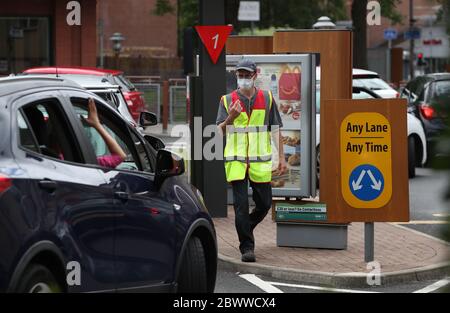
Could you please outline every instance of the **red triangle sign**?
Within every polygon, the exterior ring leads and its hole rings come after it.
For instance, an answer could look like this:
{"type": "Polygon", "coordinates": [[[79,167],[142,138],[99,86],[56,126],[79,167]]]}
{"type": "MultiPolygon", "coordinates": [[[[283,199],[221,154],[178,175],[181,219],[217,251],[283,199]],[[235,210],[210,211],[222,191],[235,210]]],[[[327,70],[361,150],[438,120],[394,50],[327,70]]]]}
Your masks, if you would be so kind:
{"type": "Polygon", "coordinates": [[[195,26],[197,33],[199,34],[200,38],[207,50],[213,63],[216,64],[220,55],[233,28],[230,24],[225,26],[195,26]]]}

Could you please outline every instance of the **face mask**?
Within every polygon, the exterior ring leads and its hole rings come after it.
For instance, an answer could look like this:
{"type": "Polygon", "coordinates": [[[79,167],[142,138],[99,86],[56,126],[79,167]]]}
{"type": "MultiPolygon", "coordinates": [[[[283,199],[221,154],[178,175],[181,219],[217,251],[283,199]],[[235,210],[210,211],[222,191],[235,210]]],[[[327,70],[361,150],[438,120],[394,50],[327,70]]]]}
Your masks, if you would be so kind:
{"type": "Polygon", "coordinates": [[[249,79],[241,78],[243,79],[238,78],[238,87],[241,89],[248,90],[254,87],[254,83],[253,79],[249,79]]]}

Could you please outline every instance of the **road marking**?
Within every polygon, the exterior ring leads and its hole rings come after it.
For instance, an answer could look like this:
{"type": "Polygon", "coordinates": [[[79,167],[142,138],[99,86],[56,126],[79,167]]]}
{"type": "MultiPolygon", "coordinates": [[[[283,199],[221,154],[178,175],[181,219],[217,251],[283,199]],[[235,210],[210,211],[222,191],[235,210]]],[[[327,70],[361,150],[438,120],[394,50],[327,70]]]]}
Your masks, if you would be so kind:
{"type": "Polygon", "coordinates": [[[272,285],[279,286],[291,287],[293,288],[308,289],[322,291],[334,292],[339,293],[378,293],[380,292],[370,291],[351,290],[347,289],[338,289],[334,288],[322,287],[306,285],[290,284],[286,283],[272,282],[266,282],[272,285]]]}
{"type": "Polygon", "coordinates": [[[439,289],[449,284],[450,283],[450,279],[443,279],[424,288],[413,292],[414,293],[430,293],[439,289]]]}
{"type": "Polygon", "coordinates": [[[449,222],[447,221],[426,220],[425,220],[419,220],[419,221],[401,222],[395,222],[390,224],[399,225],[442,225],[449,224],[449,222]]]}
{"type": "Polygon", "coordinates": [[[243,274],[238,276],[242,278],[253,284],[264,291],[268,293],[283,293],[283,291],[264,281],[253,274],[243,274]]]}
{"type": "Polygon", "coordinates": [[[437,214],[432,214],[433,216],[438,217],[443,217],[445,218],[450,217],[450,213],[435,213],[437,214]]]}

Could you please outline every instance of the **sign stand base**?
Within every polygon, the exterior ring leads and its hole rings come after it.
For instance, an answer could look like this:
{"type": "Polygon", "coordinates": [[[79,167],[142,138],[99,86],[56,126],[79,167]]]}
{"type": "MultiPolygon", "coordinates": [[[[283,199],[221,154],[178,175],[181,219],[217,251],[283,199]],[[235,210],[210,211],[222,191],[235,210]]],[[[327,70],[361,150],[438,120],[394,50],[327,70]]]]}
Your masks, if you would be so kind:
{"type": "Polygon", "coordinates": [[[294,247],[308,248],[329,249],[343,250],[347,249],[348,228],[348,224],[331,224],[309,223],[277,222],[277,246],[294,247]]]}

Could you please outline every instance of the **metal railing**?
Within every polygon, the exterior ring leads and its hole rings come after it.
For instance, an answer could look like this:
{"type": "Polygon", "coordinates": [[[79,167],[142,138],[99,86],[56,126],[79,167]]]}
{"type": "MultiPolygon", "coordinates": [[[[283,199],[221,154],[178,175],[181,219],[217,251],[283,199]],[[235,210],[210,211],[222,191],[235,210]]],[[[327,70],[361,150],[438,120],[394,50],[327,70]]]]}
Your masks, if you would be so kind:
{"type": "Polygon", "coordinates": [[[168,92],[167,96],[168,102],[168,120],[167,122],[172,124],[177,123],[187,123],[189,119],[186,97],[186,79],[169,79],[168,81],[169,87],[167,91],[163,88],[164,82],[162,81],[160,76],[127,76],[127,77],[143,95],[147,110],[156,114],[158,118],[158,120],[164,122],[164,105],[163,101],[164,97],[163,93],[168,92]]]}
{"type": "Polygon", "coordinates": [[[186,86],[178,85],[172,86],[169,87],[169,118],[171,124],[178,123],[184,123],[188,122],[188,114],[186,96],[186,86]]]}

